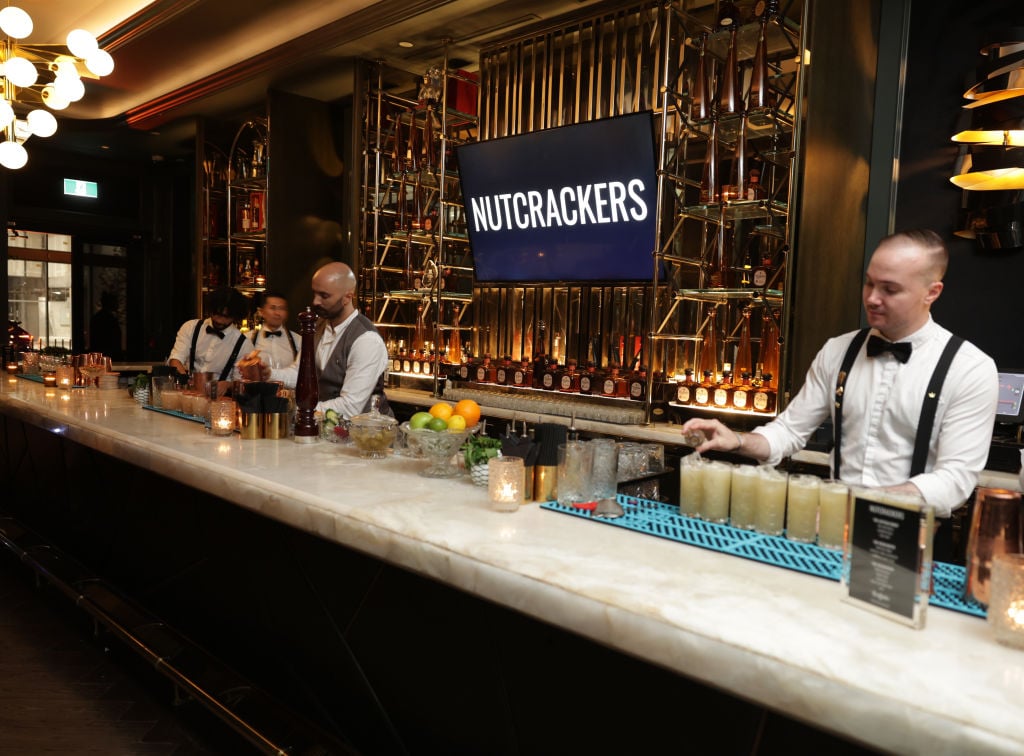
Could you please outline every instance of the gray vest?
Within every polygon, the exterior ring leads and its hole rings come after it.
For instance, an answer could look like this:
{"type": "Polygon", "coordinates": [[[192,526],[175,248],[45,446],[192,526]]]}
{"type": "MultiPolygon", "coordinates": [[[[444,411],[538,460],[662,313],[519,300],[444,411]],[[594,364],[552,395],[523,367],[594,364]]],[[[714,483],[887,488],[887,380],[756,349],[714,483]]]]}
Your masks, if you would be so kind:
{"type": "MultiPolygon", "coordinates": [[[[352,345],[359,336],[368,331],[378,333],[373,323],[361,313],[357,313],[356,317],[347,327],[336,343],[323,369],[319,371],[318,384],[318,401],[325,401],[336,398],[340,395],[346,376],[349,354],[352,345]]],[[[361,412],[369,411],[371,397],[376,394],[382,396],[380,410],[383,414],[391,414],[383,390],[387,371],[385,370],[378,378],[373,392],[362,407],[361,412]]],[[[318,323],[315,341],[318,348],[327,321],[322,320],[318,323]]]]}

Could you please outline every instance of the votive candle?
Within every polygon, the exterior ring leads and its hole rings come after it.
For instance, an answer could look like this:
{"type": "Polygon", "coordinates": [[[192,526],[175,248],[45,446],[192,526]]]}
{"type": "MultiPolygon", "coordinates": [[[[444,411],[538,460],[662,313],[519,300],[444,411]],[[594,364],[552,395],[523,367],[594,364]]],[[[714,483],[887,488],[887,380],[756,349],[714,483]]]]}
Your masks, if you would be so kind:
{"type": "Polygon", "coordinates": [[[488,462],[488,486],[490,502],[493,510],[501,512],[515,512],[524,500],[525,476],[525,470],[522,457],[493,457],[488,462]]]}
{"type": "Polygon", "coordinates": [[[992,562],[992,573],[990,586],[987,619],[997,641],[1003,644],[1024,649],[1024,554],[1005,553],[994,555],[992,562]]]}
{"type": "Polygon", "coordinates": [[[230,435],[234,432],[236,420],[236,406],[234,401],[230,399],[219,399],[210,403],[211,431],[213,435],[224,436],[230,435]]]}

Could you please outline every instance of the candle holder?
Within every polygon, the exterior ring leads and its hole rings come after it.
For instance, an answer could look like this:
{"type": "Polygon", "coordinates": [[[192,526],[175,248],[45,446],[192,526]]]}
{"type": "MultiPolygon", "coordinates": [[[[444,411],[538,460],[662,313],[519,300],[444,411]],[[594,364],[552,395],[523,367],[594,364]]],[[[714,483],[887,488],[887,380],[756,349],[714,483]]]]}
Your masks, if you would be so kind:
{"type": "Polygon", "coordinates": [[[44,386],[49,387],[55,387],[57,384],[56,372],[45,372],[42,376],[44,386]]]}
{"type": "Polygon", "coordinates": [[[18,364],[14,362],[9,362],[6,367],[6,370],[9,376],[13,376],[17,374],[19,368],[18,364]]]}
{"type": "Polygon", "coordinates": [[[71,365],[59,365],[56,369],[55,374],[56,384],[59,388],[69,390],[75,385],[75,368],[71,365]]]}
{"type": "Polygon", "coordinates": [[[524,501],[525,481],[525,469],[522,457],[493,457],[488,462],[488,486],[490,502],[493,510],[501,512],[515,512],[524,501]]]}
{"type": "Polygon", "coordinates": [[[229,436],[234,432],[236,424],[236,417],[237,411],[235,402],[231,399],[221,398],[210,403],[210,429],[212,434],[216,436],[229,436]]]}
{"type": "Polygon", "coordinates": [[[1002,644],[1024,649],[1024,554],[1006,553],[995,555],[993,559],[987,620],[993,631],[995,639],[1002,644]]]}

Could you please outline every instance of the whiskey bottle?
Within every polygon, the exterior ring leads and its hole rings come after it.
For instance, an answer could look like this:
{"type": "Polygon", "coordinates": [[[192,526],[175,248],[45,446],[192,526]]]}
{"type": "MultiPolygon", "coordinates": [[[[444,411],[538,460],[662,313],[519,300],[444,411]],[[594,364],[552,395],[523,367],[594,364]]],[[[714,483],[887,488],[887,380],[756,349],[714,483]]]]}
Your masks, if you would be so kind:
{"type": "Polygon", "coordinates": [[[404,353],[402,360],[402,372],[408,374],[412,373],[412,363],[413,361],[412,356],[413,350],[411,349],[404,353]]]}
{"type": "Polygon", "coordinates": [[[497,368],[496,373],[496,383],[499,385],[507,385],[510,383],[512,370],[511,356],[507,355],[502,358],[502,359],[497,368]]]}
{"type": "Polygon", "coordinates": [[[547,390],[555,390],[556,386],[557,372],[558,364],[556,359],[550,359],[546,364],[542,371],[540,381],[540,388],[547,390]]]}
{"type": "Polygon", "coordinates": [[[489,354],[485,354],[481,363],[476,367],[475,376],[476,383],[495,383],[496,377],[496,367],[491,362],[491,358],[489,354]]]}
{"type": "Polygon", "coordinates": [[[584,395],[591,395],[595,393],[599,393],[598,377],[596,367],[593,362],[589,362],[586,371],[581,374],[580,379],[580,393],[584,395]]]}
{"type": "Polygon", "coordinates": [[[709,306],[707,317],[702,332],[703,341],[700,348],[699,359],[697,365],[697,374],[702,376],[706,373],[710,373],[713,382],[717,379],[718,371],[717,326],[716,320],[717,312],[717,306],[713,304],[709,306]]]}
{"type": "Polygon", "coordinates": [[[694,388],[692,406],[706,407],[711,405],[713,393],[715,388],[714,375],[712,371],[705,371],[701,382],[694,388]]]}
{"type": "Polygon", "coordinates": [[[735,388],[732,383],[732,366],[728,363],[723,363],[722,381],[715,387],[712,397],[712,404],[718,408],[727,408],[731,406],[732,400],[732,394],[735,388]]]}
{"type": "Polygon", "coordinates": [[[780,337],[778,324],[770,307],[765,307],[762,314],[761,348],[758,361],[761,374],[779,375],[780,350],[780,337]]]}
{"type": "Polygon", "coordinates": [[[644,401],[646,397],[647,369],[646,366],[642,366],[628,379],[628,394],[630,399],[640,401],[644,401]]]}
{"type": "Polygon", "coordinates": [[[512,372],[511,385],[522,388],[527,388],[532,386],[532,368],[529,360],[523,359],[517,367],[512,372]]]}
{"type": "Polygon", "coordinates": [[[675,403],[682,405],[688,405],[692,404],[694,397],[694,391],[693,368],[686,368],[684,372],[684,379],[676,384],[675,403]]]}
{"type": "Polygon", "coordinates": [[[732,393],[732,408],[739,410],[750,410],[750,393],[751,389],[749,372],[743,372],[741,375],[741,380],[732,393]]]}
{"type": "Polygon", "coordinates": [[[399,373],[403,372],[403,364],[405,357],[405,346],[400,342],[399,347],[392,361],[392,372],[399,373]]]}
{"type": "Polygon", "coordinates": [[[434,372],[434,364],[436,357],[436,353],[434,350],[430,350],[427,354],[424,355],[421,365],[421,373],[425,376],[432,376],[434,372]]]}
{"type": "Polygon", "coordinates": [[[738,24],[734,15],[728,27],[730,31],[730,41],[726,59],[721,74],[719,86],[718,111],[720,115],[734,114],[742,110],[742,93],[741,89],[737,54],[738,34],[738,24]]]}
{"type": "Polygon", "coordinates": [[[764,373],[762,376],[762,384],[754,393],[752,400],[752,407],[755,412],[764,413],[774,413],[776,408],[777,398],[777,393],[772,384],[772,373],[764,373]]]}
{"type": "Polygon", "coordinates": [[[763,2],[758,2],[755,6],[755,15],[760,9],[760,27],[752,65],[752,71],[747,106],[748,112],[759,112],[774,107],[773,93],[769,85],[769,71],[767,55],[767,26],[770,18],[773,14],[770,8],[766,10],[763,2]]]}
{"type": "Polygon", "coordinates": [[[422,370],[423,353],[422,350],[414,348],[411,354],[411,372],[416,375],[421,374],[422,370]]]}
{"type": "Polygon", "coordinates": [[[619,367],[613,366],[603,380],[601,394],[607,397],[625,397],[628,393],[628,388],[625,379],[619,375],[619,367]]]}
{"type": "Polygon", "coordinates": [[[568,359],[565,368],[560,373],[558,377],[558,390],[567,393],[580,393],[580,375],[577,371],[577,361],[574,359],[568,359]]]}

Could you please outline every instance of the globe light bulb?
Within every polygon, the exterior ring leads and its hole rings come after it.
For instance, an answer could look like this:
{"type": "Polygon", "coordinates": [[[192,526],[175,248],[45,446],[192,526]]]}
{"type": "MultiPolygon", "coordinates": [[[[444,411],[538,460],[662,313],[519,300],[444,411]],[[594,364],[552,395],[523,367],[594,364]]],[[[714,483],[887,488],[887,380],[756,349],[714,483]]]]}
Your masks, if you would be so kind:
{"type": "Polygon", "coordinates": [[[23,146],[13,141],[0,142],[0,164],[9,169],[15,170],[24,167],[27,162],[28,157],[27,152],[23,146]]]}
{"type": "Polygon", "coordinates": [[[84,95],[84,85],[78,77],[58,75],[53,84],[56,94],[63,100],[70,102],[75,102],[81,99],[84,95]]]}
{"type": "Polygon", "coordinates": [[[104,50],[97,50],[85,58],[85,66],[94,74],[101,77],[109,75],[114,70],[114,62],[112,56],[104,50]]]}
{"type": "Polygon", "coordinates": [[[50,112],[40,109],[36,109],[29,112],[26,119],[30,130],[34,135],[41,137],[48,137],[53,135],[57,130],[58,125],[56,119],[50,112]]]}
{"type": "Polygon", "coordinates": [[[31,35],[33,28],[33,23],[31,18],[27,12],[17,7],[9,6],[0,10],[0,29],[9,36],[16,39],[21,39],[31,35]]]}
{"type": "Polygon", "coordinates": [[[0,99],[0,129],[5,128],[14,120],[15,116],[13,109],[9,102],[6,100],[0,99]]]}
{"type": "Polygon", "coordinates": [[[67,45],[72,54],[77,57],[85,59],[97,50],[98,44],[94,35],[83,29],[74,29],[67,35],[67,45]]]}
{"type": "Polygon", "coordinates": [[[52,110],[62,110],[68,107],[70,103],[67,99],[61,97],[57,92],[53,84],[49,84],[44,87],[41,92],[41,97],[44,104],[52,110]]]}
{"type": "Polygon", "coordinates": [[[32,86],[36,81],[38,77],[38,73],[34,65],[28,60],[18,56],[14,56],[7,60],[3,70],[4,76],[15,86],[24,88],[32,86]]]}

